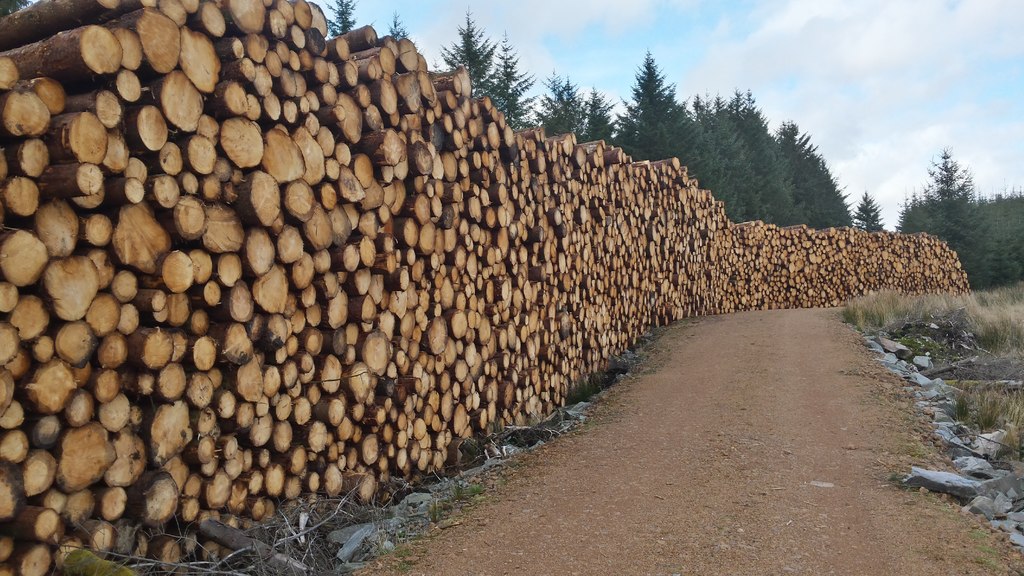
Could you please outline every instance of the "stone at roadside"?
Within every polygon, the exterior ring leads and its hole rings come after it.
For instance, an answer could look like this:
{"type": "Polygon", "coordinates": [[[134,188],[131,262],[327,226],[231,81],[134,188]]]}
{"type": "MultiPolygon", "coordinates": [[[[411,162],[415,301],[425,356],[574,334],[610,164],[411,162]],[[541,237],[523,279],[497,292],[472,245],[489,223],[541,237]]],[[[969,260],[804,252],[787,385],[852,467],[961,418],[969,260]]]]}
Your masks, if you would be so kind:
{"type": "Polygon", "coordinates": [[[987,495],[994,498],[1000,493],[1005,495],[1012,500],[1024,491],[1024,485],[1022,485],[1022,479],[1013,474],[1007,474],[1005,476],[981,482],[977,491],[980,494],[987,495]]]}
{"type": "Polygon", "coordinates": [[[907,487],[924,488],[936,492],[947,493],[965,499],[974,498],[978,494],[981,483],[977,480],[948,472],[928,470],[912,466],[911,474],[906,477],[903,482],[907,487]]]}
{"type": "Polygon", "coordinates": [[[570,406],[565,407],[565,411],[575,416],[580,416],[584,414],[593,404],[589,402],[580,402],[570,406]]]}
{"type": "Polygon", "coordinates": [[[960,473],[979,479],[986,480],[997,478],[1005,475],[1006,471],[996,470],[988,461],[976,457],[968,456],[954,459],[954,465],[960,473]]]}
{"type": "Polygon", "coordinates": [[[953,458],[957,458],[967,456],[976,456],[976,453],[962,441],[959,437],[946,427],[940,426],[933,432],[946,444],[949,455],[953,458]]]}
{"type": "Polygon", "coordinates": [[[349,526],[330,532],[328,536],[328,541],[336,544],[343,545],[357,532],[373,524],[369,523],[364,523],[349,526]]]}
{"type": "Polygon", "coordinates": [[[342,548],[336,553],[336,558],[343,562],[351,562],[356,553],[366,540],[376,532],[376,528],[371,524],[365,524],[352,534],[342,548]]]}
{"type": "Polygon", "coordinates": [[[947,385],[942,379],[933,379],[930,385],[926,386],[927,389],[933,390],[945,396],[954,396],[962,391],[954,386],[947,385]]]}
{"type": "Polygon", "coordinates": [[[878,353],[885,354],[885,349],[872,338],[865,338],[867,347],[873,351],[878,353]]]}
{"type": "Polygon", "coordinates": [[[991,458],[996,457],[1005,447],[1005,442],[1006,432],[1002,430],[997,430],[987,434],[982,434],[977,437],[974,443],[974,447],[975,451],[984,456],[991,458]]]}
{"type": "Polygon", "coordinates": [[[1018,523],[1010,520],[993,520],[989,522],[993,527],[999,530],[1009,533],[1015,532],[1018,528],[1018,523]]]}
{"type": "Polygon", "coordinates": [[[920,369],[925,370],[931,370],[934,366],[932,359],[928,356],[915,356],[912,360],[913,364],[920,369]]]}
{"type": "Polygon", "coordinates": [[[414,492],[405,497],[399,504],[395,506],[395,512],[396,516],[407,517],[416,517],[428,515],[430,506],[436,499],[432,493],[414,492]]]}
{"type": "Polygon", "coordinates": [[[997,517],[1005,517],[1013,507],[1013,502],[1005,493],[998,493],[994,499],[994,505],[993,507],[997,517]]]}
{"type": "Polygon", "coordinates": [[[995,503],[993,499],[986,496],[976,496],[969,504],[964,507],[964,509],[971,513],[985,516],[987,520],[992,520],[996,517],[995,503]]]}
{"type": "Polygon", "coordinates": [[[903,360],[910,360],[914,355],[912,351],[909,348],[902,344],[883,337],[878,337],[877,341],[883,348],[887,352],[895,354],[899,358],[903,360]]]}
{"type": "Polygon", "coordinates": [[[918,386],[925,387],[931,386],[933,384],[933,380],[917,372],[913,372],[910,376],[909,379],[912,383],[918,386]]]}
{"type": "Polygon", "coordinates": [[[1009,536],[1011,543],[1017,546],[1024,548],[1024,535],[1019,532],[1012,532],[1009,536]]]}

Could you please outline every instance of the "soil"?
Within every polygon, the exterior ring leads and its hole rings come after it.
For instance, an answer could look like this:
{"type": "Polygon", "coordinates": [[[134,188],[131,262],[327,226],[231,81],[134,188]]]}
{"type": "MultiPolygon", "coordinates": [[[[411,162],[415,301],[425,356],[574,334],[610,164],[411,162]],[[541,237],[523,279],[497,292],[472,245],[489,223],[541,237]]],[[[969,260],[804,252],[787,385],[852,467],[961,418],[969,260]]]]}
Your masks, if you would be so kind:
{"type": "Polygon", "coordinates": [[[586,426],[525,456],[472,506],[426,537],[377,561],[361,574],[493,575],[754,574],[888,574],[911,575],[1024,574],[1024,555],[944,497],[900,488],[893,475],[907,473],[911,464],[943,466],[936,448],[924,442],[929,426],[917,418],[899,379],[883,370],[864,346],[861,337],[841,323],[835,310],[795,310],[735,314],[681,323],[666,329],[651,346],[640,374],[615,386],[586,426]]]}

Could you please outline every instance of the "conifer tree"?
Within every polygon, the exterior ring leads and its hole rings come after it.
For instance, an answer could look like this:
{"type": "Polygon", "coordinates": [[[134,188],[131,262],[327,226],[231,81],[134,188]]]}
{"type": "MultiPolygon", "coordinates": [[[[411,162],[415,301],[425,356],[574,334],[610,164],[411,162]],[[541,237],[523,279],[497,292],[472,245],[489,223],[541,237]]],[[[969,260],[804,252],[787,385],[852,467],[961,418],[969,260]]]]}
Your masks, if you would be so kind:
{"type": "Polygon", "coordinates": [[[497,47],[496,43],[486,37],[484,30],[478,26],[473,19],[471,11],[467,10],[464,25],[458,27],[458,40],[447,47],[442,47],[442,58],[446,66],[453,70],[463,65],[467,70],[472,83],[474,97],[480,97],[492,94],[490,82],[494,63],[494,58],[497,47]]]}
{"type": "Polygon", "coordinates": [[[580,142],[584,142],[600,140],[611,141],[614,130],[614,120],[612,114],[613,105],[611,101],[593,87],[584,102],[585,113],[582,133],[578,134],[580,142]]]}
{"type": "Polygon", "coordinates": [[[987,287],[997,280],[991,276],[991,239],[981,225],[979,203],[976,197],[973,176],[953,158],[952,153],[948,148],[942,151],[938,160],[934,161],[928,171],[929,179],[922,194],[913,196],[902,208],[899,229],[903,232],[927,232],[935,235],[947,242],[950,247],[957,252],[973,288],[987,287]]]}
{"type": "Polygon", "coordinates": [[[881,211],[880,207],[871,195],[866,190],[859,203],[853,216],[853,222],[854,226],[860,229],[868,231],[880,231],[884,229],[881,219],[881,211]]]}
{"type": "Polygon", "coordinates": [[[852,221],[846,199],[816,146],[811,144],[809,135],[801,132],[798,126],[793,122],[784,122],[779,128],[774,136],[778,151],[778,160],[781,164],[782,172],[781,176],[788,179],[791,187],[793,210],[791,222],[796,223],[804,223],[816,228],[851,225],[852,221]]]}
{"type": "Polygon", "coordinates": [[[658,67],[651,53],[648,51],[643,62],[637,71],[631,94],[632,100],[626,103],[626,112],[618,118],[618,140],[624,150],[638,160],[651,159],[656,160],[673,156],[676,149],[674,142],[682,116],[680,105],[676,102],[674,85],[667,83],[664,75],[658,67]]]}
{"type": "Polygon", "coordinates": [[[571,132],[579,134],[583,131],[585,119],[584,101],[577,85],[573,83],[568,76],[563,77],[553,73],[543,84],[549,89],[547,93],[540,98],[535,120],[536,124],[543,127],[548,136],[570,133],[571,132]]]}
{"type": "Polygon", "coordinates": [[[391,23],[389,26],[388,35],[397,40],[403,39],[408,37],[408,33],[400,19],[398,12],[397,11],[393,13],[393,18],[391,23]]]}
{"type": "Polygon", "coordinates": [[[507,121],[514,130],[519,130],[529,127],[532,106],[535,98],[525,96],[535,83],[534,76],[519,69],[519,58],[506,33],[498,49],[497,58],[490,81],[491,98],[496,106],[504,112],[507,121]]]}
{"type": "Polygon", "coordinates": [[[355,18],[354,13],[356,4],[356,0],[336,0],[332,10],[335,16],[328,21],[328,28],[330,35],[337,36],[351,31],[355,26],[355,18]]]}

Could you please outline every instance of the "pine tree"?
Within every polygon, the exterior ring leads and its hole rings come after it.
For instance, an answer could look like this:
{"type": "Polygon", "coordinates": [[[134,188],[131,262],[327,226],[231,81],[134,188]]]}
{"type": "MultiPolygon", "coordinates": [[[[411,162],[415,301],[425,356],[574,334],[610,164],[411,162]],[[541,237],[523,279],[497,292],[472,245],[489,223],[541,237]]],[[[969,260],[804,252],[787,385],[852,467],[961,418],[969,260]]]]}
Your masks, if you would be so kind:
{"type": "Polygon", "coordinates": [[[388,35],[397,40],[403,39],[408,37],[408,33],[400,19],[397,11],[393,13],[393,18],[388,31],[388,35]]]}
{"type": "Polygon", "coordinates": [[[563,77],[553,74],[544,83],[549,92],[540,98],[535,120],[536,124],[543,127],[548,136],[573,132],[578,134],[583,132],[585,118],[584,101],[577,85],[573,84],[568,76],[563,77]]]}
{"type": "Polygon", "coordinates": [[[510,42],[506,33],[498,50],[496,63],[490,80],[491,98],[496,106],[504,112],[507,121],[514,130],[519,130],[529,127],[529,122],[532,106],[535,98],[525,96],[536,82],[533,75],[524,73],[519,67],[519,58],[510,42]]]}
{"type": "Polygon", "coordinates": [[[749,172],[740,184],[741,188],[738,194],[751,199],[759,218],[772,223],[787,225],[800,223],[801,219],[795,210],[793,188],[785,162],[782,158],[777,144],[769,131],[767,119],[757,105],[750,90],[744,93],[736,91],[726,107],[726,113],[737,132],[737,137],[746,152],[749,172]]]}
{"type": "Polygon", "coordinates": [[[811,144],[809,135],[801,132],[798,126],[792,122],[784,122],[776,132],[774,137],[778,150],[778,157],[782,164],[783,172],[782,176],[788,179],[792,190],[793,212],[792,223],[804,223],[816,228],[851,225],[852,221],[846,199],[823,157],[819,153],[816,146],[811,144]]]}
{"type": "Polygon", "coordinates": [[[884,229],[881,219],[881,212],[880,207],[871,195],[866,190],[859,203],[853,216],[853,223],[855,227],[868,231],[880,231],[884,229]]]}
{"type": "Polygon", "coordinates": [[[351,31],[355,26],[355,20],[354,13],[356,4],[356,0],[336,0],[333,9],[334,17],[328,21],[328,28],[330,35],[337,36],[351,31]]]}
{"type": "Polygon", "coordinates": [[[655,62],[652,54],[648,51],[643,62],[637,71],[632,91],[632,100],[626,104],[626,112],[618,118],[618,140],[624,150],[638,160],[667,158],[673,156],[677,148],[674,141],[682,116],[680,105],[676,102],[674,85],[668,83],[655,62]]]}
{"type": "Polygon", "coordinates": [[[975,195],[973,177],[969,171],[954,160],[950,149],[944,149],[939,157],[928,170],[929,180],[921,195],[914,195],[905,204],[901,213],[900,232],[927,232],[941,238],[957,253],[973,287],[980,288],[989,286],[997,280],[993,275],[992,260],[992,239],[985,227],[981,225],[979,202],[975,195]]]}
{"type": "Polygon", "coordinates": [[[593,87],[584,104],[585,110],[583,131],[578,135],[580,142],[602,140],[611,141],[614,130],[614,121],[612,115],[613,103],[595,89],[593,87]]]}
{"type": "Polygon", "coordinates": [[[909,233],[923,232],[929,230],[932,225],[931,216],[928,204],[922,196],[916,191],[906,198],[900,208],[899,221],[897,227],[898,232],[909,233]]]}
{"type": "Polygon", "coordinates": [[[979,218],[988,237],[987,245],[991,255],[989,261],[989,285],[1002,285],[1020,282],[1024,277],[1024,195],[1019,191],[1010,190],[978,203],[979,218]]]}
{"type": "Polygon", "coordinates": [[[0,0],[0,16],[5,16],[13,13],[29,5],[29,0],[0,0]]]}
{"type": "Polygon", "coordinates": [[[490,82],[492,70],[494,66],[494,56],[497,49],[496,43],[486,37],[484,30],[476,25],[471,13],[467,9],[465,23],[458,28],[459,39],[448,47],[442,47],[442,58],[446,66],[453,70],[463,65],[467,70],[472,83],[474,96],[481,97],[492,93],[490,82]]]}

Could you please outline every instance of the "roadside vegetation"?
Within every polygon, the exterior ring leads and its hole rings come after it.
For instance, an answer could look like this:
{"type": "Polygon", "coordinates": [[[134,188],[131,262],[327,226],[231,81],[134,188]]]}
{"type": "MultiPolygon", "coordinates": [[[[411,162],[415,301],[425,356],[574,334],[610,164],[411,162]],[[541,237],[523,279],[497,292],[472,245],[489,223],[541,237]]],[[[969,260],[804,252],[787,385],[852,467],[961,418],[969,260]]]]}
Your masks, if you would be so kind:
{"type": "Polygon", "coordinates": [[[923,371],[926,375],[940,377],[957,390],[954,400],[948,411],[953,420],[966,424],[979,433],[1004,432],[1001,442],[1005,447],[1004,456],[1019,458],[1024,425],[1024,283],[960,296],[941,295],[908,296],[892,292],[881,292],[852,300],[843,311],[843,319],[867,334],[881,335],[908,347],[915,356],[930,356],[935,367],[923,371]]]}
{"type": "Polygon", "coordinates": [[[979,353],[994,357],[1024,359],[1024,283],[960,296],[941,295],[909,296],[889,291],[881,292],[852,300],[843,311],[844,320],[867,332],[885,332],[916,351],[935,351],[954,357],[972,356],[979,353]]]}

